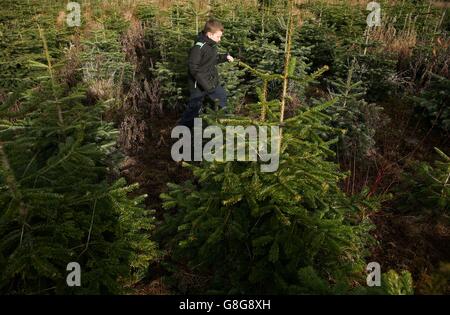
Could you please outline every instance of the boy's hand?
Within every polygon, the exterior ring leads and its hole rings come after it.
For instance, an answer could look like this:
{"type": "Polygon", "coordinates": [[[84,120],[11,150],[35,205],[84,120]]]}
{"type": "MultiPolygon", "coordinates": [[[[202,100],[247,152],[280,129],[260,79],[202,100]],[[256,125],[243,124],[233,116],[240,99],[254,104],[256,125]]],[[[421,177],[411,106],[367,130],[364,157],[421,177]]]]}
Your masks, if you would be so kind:
{"type": "Polygon", "coordinates": [[[230,55],[228,53],[227,58],[227,59],[229,62],[233,62],[234,60],[234,58],[230,55]]]}

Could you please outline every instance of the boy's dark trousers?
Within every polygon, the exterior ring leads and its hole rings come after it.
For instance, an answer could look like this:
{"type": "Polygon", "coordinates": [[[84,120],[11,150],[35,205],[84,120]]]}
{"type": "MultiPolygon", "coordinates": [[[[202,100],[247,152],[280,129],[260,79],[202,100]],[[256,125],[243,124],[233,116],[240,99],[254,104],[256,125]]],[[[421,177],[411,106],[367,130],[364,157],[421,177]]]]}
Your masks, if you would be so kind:
{"type": "Polygon", "coordinates": [[[218,85],[216,88],[209,92],[201,90],[197,88],[191,91],[187,107],[183,114],[179,124],[186,126],[190,128],[193,127],[194,118],[198,117],[205,96],[207,96],[214,101],[218,101],[219,105],[222,109],[226,108],[227,98],[226,92],[222,86],[218,85]]]}

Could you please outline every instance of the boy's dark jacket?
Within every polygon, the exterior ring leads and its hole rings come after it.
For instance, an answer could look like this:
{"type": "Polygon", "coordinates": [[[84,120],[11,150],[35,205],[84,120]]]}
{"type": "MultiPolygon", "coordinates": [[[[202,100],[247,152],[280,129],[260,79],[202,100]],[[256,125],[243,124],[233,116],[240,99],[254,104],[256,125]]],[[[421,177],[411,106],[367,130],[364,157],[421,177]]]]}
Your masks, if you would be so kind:
{"type": "Polygon", "coordinates": [[[189,54],[188,65],[188,77],[189,89],[191,93],[198,89],[202,91],[211,91],[219,85],[219,77],[216,65],[223,62],[227,61],[227,54],[218,54],[217,49],[217,43],[206,36],[203,32],[200,31],[189,54]]]}

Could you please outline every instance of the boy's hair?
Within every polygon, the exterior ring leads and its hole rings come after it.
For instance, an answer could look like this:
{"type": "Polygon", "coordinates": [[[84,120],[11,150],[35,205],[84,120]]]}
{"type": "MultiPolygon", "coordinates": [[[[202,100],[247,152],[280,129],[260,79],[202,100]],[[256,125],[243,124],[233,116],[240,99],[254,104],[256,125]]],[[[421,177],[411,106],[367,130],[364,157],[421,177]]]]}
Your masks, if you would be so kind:
{"type": "Polygon", "coordinates": [[[213,19],[211,19],[207,21],[204,27],[204,28],[203,32],[206,34],[208,32],[214,33],[218,31],[224,31],[224,28],[221,22],[217,20],[213,19]]]}

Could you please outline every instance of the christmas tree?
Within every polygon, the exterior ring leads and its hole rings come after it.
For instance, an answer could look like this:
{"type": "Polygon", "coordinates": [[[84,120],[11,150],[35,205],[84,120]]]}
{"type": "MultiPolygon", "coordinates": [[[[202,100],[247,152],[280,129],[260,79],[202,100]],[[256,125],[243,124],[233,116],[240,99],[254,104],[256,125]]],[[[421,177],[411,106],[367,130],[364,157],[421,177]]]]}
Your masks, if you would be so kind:
{"type": "Polygon", "coordinates": [[[33,63],[48,74],[39,78],[40,84],[22,93],[13,93],[14,100],[9,100],[1,109],[0,154],[0,291],[10,293],[43,294],[59,293],[92,294],[121,292],[124,284],[132,278],[140,277],[156,254],[155,244],[149,238],[153,219],[151,213],[143,208],[142,202],[146,195],[130,197],[129,193],[137,189],[137,184],[128,185],[113,172],[121,157],[116,147],[117,130],[102,117],[109,103],[89,104],[86,95],[86,87],[80,84],[71,89],[56,76],[43,32],[40,28],[40,34],[43,41],[47,64],[33,63]],[[77,262],[81,268],[81,286],[69,287],[66,282],[67,264],[77,262]],[[7,104],[20,104],[13,112],[7,104]]]}
{"type": "MultiPolygon", "coordinates": [[[[202,117],[211,125],[216,125],[223,129],[232,125],[265,127],[279,127],[280,131],[271,133],[269,142],[271,148],[279,151],[279,168],[273,172],[263,172],[261,168],[262,160],[250,162],[237,161],[215,161],[189,165],[196,179],[195,183],[190,181],[181,185],[169,184],[169,192],[161,195],[165,208],[177,210],[167,215],[159,234],[172,258],[179,268],[186,265],[190,272],[205,280],[202,287],[212,293],[227,293],[231,294],[250,293],[319,293],[342,292],[349,290],[351,285],[363,280],[365,247],[369,239],[367,233],[372,225],[366,215],[377,207],[377,202],[358,195],[349,198],[339,189],[338,184],[345,176],[331,160],[334,153],[329,147],[339,139],[323,140],[326,135],[335,134],[339,131],[327,124],[331,118],[322,112],[335,103],[335,99],[313,107],[299,107],[294,115],[286,119],[284,115],[290,81],[305,86],[328,69],[323,68],[310,75],[299,77],[295,75],[296,59],[291,57],[291,42],[295,17],[291,13],[286,28],[284,71],[280,74],[256,70],[244,63],[239,63],[262,81],[262,86],[257,88],[258,102],[247,106],[248,112],[246,116],[223,117],[222,113],[210,113],[202,117]],[[281,83],[280,98],[268,99],[268,86],[273,80],[281,83]]],[[[182,289],[195,293],[195,286],[182,289]]],[[[245,144],[249,149],[252,144],[246,139],[245,144]]]]}
{"type": "Polygon", "coordinates": [[[383,108],[374,103],[367,103],[364,99],[366,90],[363,86],[363,81],[355,81],[354,71],[357,65],[354,59],[348,70],[346,81],[338,78],[331,82],[330,91],[331,96],[338,99],[337,103],[326,111],[332,118],[333,125],[338,128],[346,130],[345,134],[341,135],[338,145],[338,149],[341,156],[347,163],[351,159],[355,159],[362,161],[368,157],[375,149],[375,132],[381,125],[381,119],[380,114],[383,108]]]}

